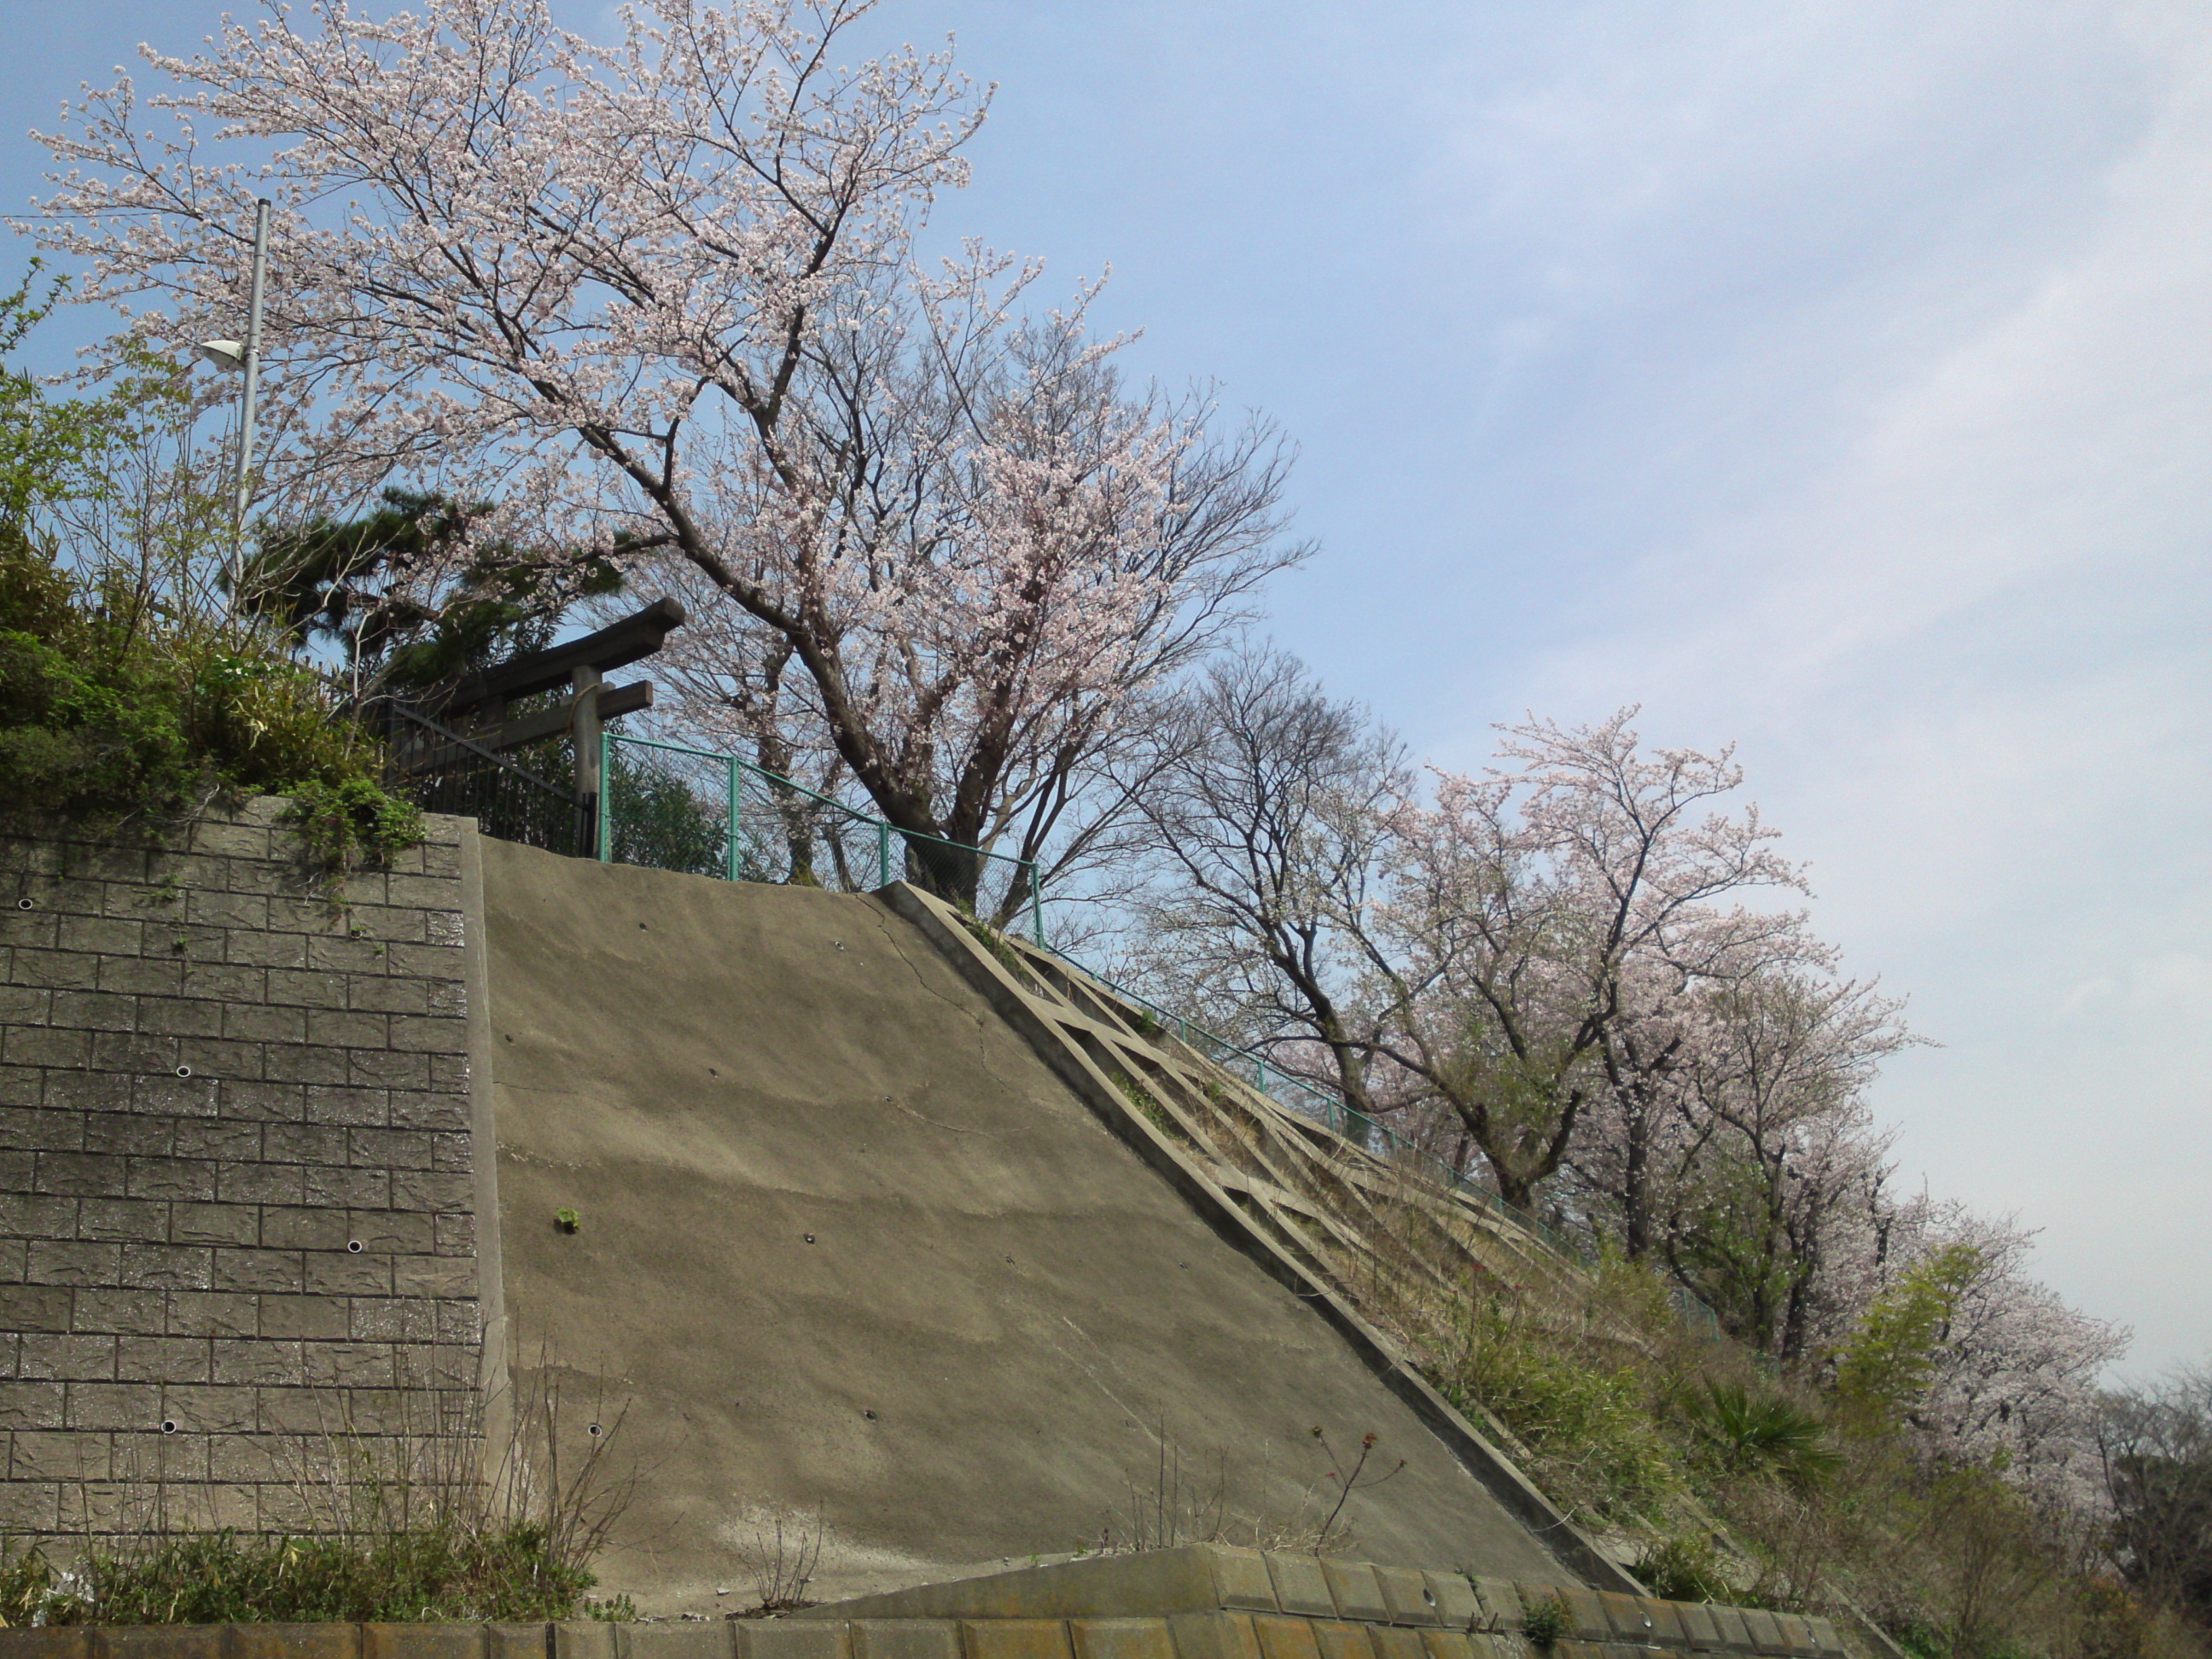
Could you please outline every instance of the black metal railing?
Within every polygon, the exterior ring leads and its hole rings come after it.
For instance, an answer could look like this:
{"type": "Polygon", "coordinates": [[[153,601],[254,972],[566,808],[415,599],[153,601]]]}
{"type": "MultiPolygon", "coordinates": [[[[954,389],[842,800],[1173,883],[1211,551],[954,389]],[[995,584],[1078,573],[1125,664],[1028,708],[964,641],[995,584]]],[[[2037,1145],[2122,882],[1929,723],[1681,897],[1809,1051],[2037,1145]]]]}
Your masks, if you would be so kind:
{"type": "Polygon", "coordinates": [[[539,777],[515,762],[397,702],[380,698],[360,712],[384,738],[387,748],[387,787],[426,811],[475,817],[483,834],[570,856],[592,857],[597,813],[595,799],[539,777]]]}

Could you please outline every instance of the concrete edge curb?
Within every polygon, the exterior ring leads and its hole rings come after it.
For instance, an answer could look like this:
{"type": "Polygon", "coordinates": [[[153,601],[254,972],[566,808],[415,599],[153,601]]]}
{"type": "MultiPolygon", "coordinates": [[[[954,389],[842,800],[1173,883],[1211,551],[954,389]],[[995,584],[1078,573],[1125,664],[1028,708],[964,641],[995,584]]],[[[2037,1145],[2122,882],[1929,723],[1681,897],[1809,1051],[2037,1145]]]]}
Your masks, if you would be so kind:
{"type": "Polygon", "coordinates": [[[1114,1133],[1169,1182],[1218,1235],[1319,1312],[1365,1364],[1431,1430],[1474,1478],[1569,1569],[1582,1575],[1592,1587],[1641,1597],[1646,1589],[1570,1522],[1522,1473],[1437,1391],[1394,1346],[1308,1270],[1257,1230],[1234,1203],[1124,1097],[1114,1083],[1039,1010],[1035,995],[1022,986],[949,906],[905,883],[895,883],[875,896],[921,930],[1114,1133]]]}
{"type": "Polygon", "coordinates": [[[457,857],[463,904],[462,934],[465,974],[476,1258],[480,1329],[479,1382],[483,1407],[483,1457],[488,1477],[512,1441],[513,1403],[509,1388],[497,1175],[497,1135],[494,1098],[495,1042],[489,985],[489,950],[480,829],[474,818],[458,818],[457,857]]]}
{"type": "Polygon", "coordinates": [[[0,1659],[1630,1659],[1631,1656],[1734,1655],[1747,1659],[1843,1659],[1844,1652],[1828,1621],[1772,1614],[1756,1633],[1740,1623],[1731,1635],[1658,1635],[1620,1620],[1583,1620],[1542,1646],[1524,1637],[1519,1615],[1467,1628],[1418,1627],[1301,1615],[1218,1610],[1158,1617],[712,1620],[677,1624],[616,1623],[364,1625],[331,1623],[0,1628],[0,1659]]]}

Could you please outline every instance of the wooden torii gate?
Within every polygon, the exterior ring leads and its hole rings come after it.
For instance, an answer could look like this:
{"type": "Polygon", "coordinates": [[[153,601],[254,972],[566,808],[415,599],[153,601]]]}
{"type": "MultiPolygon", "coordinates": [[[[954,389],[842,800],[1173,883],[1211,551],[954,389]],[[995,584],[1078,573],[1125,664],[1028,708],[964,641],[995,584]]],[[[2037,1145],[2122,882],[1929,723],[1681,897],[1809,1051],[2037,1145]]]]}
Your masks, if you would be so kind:
{"type": "Polygon", "coordinates": [[[652,707],[654,689],[648,680],[610,686],[604,676],[659,652],[667,634],[687,620],[684,607],[675,599],[664,598],[623,619],[575,641],[514,659],[465,678],[428,712],[480,748],[500,753],[567,732],[574,738],[575,793],[586,800],[599,793],[601,728],[605,720],[652,707]],[[565,685],[572,694],[551,707],[510,718],[507,709],[512,702],[565,685]]]}

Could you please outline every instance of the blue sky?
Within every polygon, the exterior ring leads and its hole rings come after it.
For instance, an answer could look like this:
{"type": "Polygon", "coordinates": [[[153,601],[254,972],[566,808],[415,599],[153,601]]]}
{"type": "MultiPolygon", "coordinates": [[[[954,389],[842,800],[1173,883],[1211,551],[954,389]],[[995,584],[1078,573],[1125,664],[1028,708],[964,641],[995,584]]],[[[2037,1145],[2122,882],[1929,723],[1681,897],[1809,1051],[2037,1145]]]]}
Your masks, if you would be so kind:
{"type": "MultiPolygon", "coordinates": [[[[1709,747],[1736,740],[1759,803],[1814,872],[1819,926],[1943,1044],[1894,1062],[1876,1097],[1909,1181],[2042,1228],[2041,1273],[2077,1306],[2136,1328],[2130,1374],[2212,1356],[2212,881],[2204,846],[2212,794],[2212,14],[2195,3],[1845,3],[1437,0],[1365,4],[899,0],[876,27],[922,43],[957,32],[963,65],[1001,87],[968,191],[942,204],[941,227],[1046,257],[1056,288],[1112,265],[1103,321],[1145,331],[1130,361],[1162,379],[1219,378],[1227,401],[1265,408],[1304,446],[1292,496],[1322,555],[1274,592],[1272,631],[1440,762],[1478,765],[1495,721],[1535,712],[1577,720],[1640,701],[1647,738],[1709,747]]],[[[0,192],[18,204],[35,191],[42,159],[21,132],[149,39],[180,49],[212,28],[217,8],[183,0],[46,9],[9,0],[0,192]]]]}

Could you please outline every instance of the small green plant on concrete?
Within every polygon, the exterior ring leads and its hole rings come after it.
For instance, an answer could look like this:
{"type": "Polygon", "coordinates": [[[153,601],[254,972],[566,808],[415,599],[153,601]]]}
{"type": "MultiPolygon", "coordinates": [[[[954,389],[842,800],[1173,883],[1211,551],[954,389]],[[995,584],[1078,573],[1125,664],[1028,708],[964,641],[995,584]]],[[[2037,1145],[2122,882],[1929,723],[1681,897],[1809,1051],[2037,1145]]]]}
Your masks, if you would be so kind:
{"type": "Polygon", "coordinates": [[[362,864],[384,862],[422,839],[422,817],[417,807],[391,796],[366,776],[351,776],[333,783],[313,778],[284,791],[290,802],[279,821],[292,826],[312,859],[342,875],[362,864]]]}
{"type": "Polygon", "coordinates": [[[578,1211],[571,1207],[562,1207],[556,1211],[555,1222],[557,1230],[565,1234],[575,1234],[580,1231],[580,1218],[578,1211]]]}
{"type": "Polygon", "coordinates": [[[960,919],[964,929],[989,951],[1018,982],[1026,989],[1037,989],[1034,977],[1019,954],[1000,933],[970,915],[963,913],[960,919]]]}
{"type": "Polygon", "coordinates": [[[1528,1641],[1540,1649],[1549,1650],[1571,1629],[1571,1613],[1563,1596],[1556,1595],[1525,1610],[1522,1618],[1522,1633],[1528,1641]]]}

